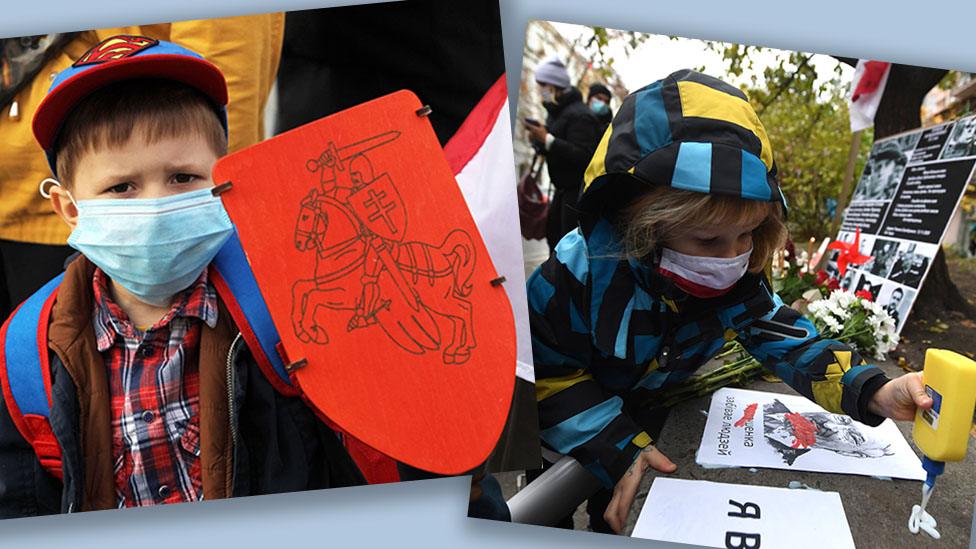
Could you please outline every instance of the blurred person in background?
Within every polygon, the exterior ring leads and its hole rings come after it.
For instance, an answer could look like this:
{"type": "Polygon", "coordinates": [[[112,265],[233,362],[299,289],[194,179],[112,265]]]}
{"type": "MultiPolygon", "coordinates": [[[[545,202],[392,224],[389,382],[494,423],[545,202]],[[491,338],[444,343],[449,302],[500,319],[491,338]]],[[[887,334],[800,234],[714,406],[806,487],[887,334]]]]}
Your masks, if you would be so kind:
{"type": "Polygon", "coordinates": [[[612,119],[613,115],[610,105],[612,98],[612,92],[608,87],[601,83],[594,83],[590,86],[587,100],[587,104],[601,123],[600,135],[602,136],[612,119]]]}
{"type": "Polygon", "coordinates": [[[583,101],[581,92],[571,85],[569,74],[563,62],[557,57],[549,57],[537,67],[534,75],[548,116],[545,124],[528,118],[524,122],[534,148],[545,155],[550,182],[555,188],[548,216],[546,236],[551,253],[562,236],[578,227],[577,199],[585,170],[600,138],[601,122],[583,101]]]}

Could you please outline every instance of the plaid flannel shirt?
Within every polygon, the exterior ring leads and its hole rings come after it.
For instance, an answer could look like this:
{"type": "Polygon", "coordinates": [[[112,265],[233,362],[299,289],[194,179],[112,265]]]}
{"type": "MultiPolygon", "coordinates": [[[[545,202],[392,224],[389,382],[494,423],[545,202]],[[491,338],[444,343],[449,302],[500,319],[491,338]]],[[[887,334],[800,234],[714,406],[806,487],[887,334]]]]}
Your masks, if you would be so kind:
{"type": "Polygon", "coordinates": [[[202,322],[213,328],[217,320],[216,294],[204,271],[194,284],[176,296],[170,311],[152,326],[144,330],[134,326],[125,313],[111,298],[107,286],[109,279],[100,269],[96,269],[93,282],[95,300],[94,323],[97,345],[107,367],[111,396],[115,482],[119,507],[143,506],[203,499],[202,478],[200,470],[198,349],[202,322]]]}

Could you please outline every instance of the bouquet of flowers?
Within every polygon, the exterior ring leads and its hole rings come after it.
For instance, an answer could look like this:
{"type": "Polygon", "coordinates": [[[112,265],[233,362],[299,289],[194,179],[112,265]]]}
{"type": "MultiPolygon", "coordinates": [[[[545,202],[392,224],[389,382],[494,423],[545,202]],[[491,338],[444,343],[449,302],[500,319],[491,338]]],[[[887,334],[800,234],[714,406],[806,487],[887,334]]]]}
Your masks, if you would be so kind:
{"type": "Polygon", "coordinates": [[[883,360],[888,352],[896,347],[898,343],[895,321],[884,308],[871,300],[869,292],[860,292],[856,295],[839,288],[830,293],[828,298],[811,301],[806,307],[809,316],[823,336],[845,342],[858,350],[862,354],[883,360]]]}

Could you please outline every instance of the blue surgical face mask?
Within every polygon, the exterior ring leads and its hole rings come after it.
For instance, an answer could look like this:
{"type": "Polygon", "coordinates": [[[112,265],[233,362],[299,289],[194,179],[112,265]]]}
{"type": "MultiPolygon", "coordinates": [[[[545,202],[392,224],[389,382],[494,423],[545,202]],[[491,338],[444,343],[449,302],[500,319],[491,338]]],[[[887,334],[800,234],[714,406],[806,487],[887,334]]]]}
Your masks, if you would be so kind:
{"type": "Polygon", "coordinates": [[[607,113],[609,109],[608,105],[603,101],[599,99],[592,99],[590,103],[590,107],[592,111],[596,114],[601,115],[607,113]]]}
{"type": "Polygon", "coordinates": [[[144,199],[97,199],[76,201],[78,212],[77,224],[67,241],[69,245],[82,253],[110,277],[142,301],[157,306],[167,306],[175,294],[191,285],[212,260],[234,230],[232,223],[220,200],[208,188],[160,198],[144,199]]]}

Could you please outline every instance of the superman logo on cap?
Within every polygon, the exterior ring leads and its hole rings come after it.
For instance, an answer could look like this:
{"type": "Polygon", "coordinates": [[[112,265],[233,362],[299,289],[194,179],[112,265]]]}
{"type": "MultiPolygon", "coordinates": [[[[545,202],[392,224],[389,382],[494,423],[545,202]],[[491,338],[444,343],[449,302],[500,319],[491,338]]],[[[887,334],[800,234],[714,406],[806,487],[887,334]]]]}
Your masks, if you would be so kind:
{"type": "Polygon", "coordinates": [[[118,35],[106,39],[93,47],[79,58],[72,67],[78,67],[97,64],[132,56],[148,48],[158,45],[158,40],[141,36],[123,35],[118,35]]]}

